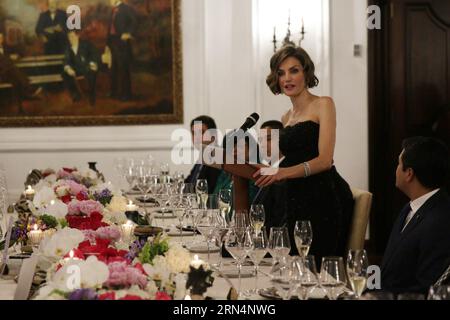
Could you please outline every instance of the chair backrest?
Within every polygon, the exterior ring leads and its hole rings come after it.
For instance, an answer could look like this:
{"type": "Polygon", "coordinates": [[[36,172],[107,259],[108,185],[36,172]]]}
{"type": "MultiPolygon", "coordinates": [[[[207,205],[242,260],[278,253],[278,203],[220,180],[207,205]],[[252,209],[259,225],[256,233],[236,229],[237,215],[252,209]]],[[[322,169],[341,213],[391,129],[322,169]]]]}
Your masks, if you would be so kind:
{"type": "Polygon", "coordinates": [[[365,239],[366,232],[369,219],[373,195],[370,192],[358,189],[352,188],[352,190],[354,201],[354,206],[352,222],[348,241],[347,248],[350,249],[359,250],[364,249],[365,239]]]}

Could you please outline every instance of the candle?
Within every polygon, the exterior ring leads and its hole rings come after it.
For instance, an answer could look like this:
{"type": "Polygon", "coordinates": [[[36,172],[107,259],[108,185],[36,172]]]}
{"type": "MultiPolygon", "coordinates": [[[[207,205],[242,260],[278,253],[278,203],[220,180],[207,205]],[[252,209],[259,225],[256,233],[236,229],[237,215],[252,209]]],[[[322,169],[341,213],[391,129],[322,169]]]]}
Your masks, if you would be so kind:
{"type": "Polygon", "coordinates": [[[43,237],[43,233],[40,229],[39,231],[37,224],[34,224],[33,229],[28,234],[28,236],[33,246],[38,246],[43,237]]]}
{"type": "Polygon", "coordinates": [[[128,220],[127,223],[121,225],[122,237],[125,241],[127,241],[131,240],[131,239],[134,234],[135,226],[132,221],[128,220]]]}
{"type": "Polygon", "coordinates": [[[128,205],[126,207],[126,211],[130,212],[137,211],[138,207],[136,205],[135,206],[131,200],[130,200],[128,205]]]}
{"type": "Polygon", "coordinates": [[[204,261],[200,259],[199,259],[198,255],[195,255],[193,260],[191,262],[190,266],[196,269],[199,269],[204,263],[204,261]]]}
{"type": "Polygon", "coordinates": [[[35,190],[33,189],[32,189],[31,185],[28,185],[27,189],[25,191],[25,195],[28,200],[33,200],[35,194],[35,190]]]}

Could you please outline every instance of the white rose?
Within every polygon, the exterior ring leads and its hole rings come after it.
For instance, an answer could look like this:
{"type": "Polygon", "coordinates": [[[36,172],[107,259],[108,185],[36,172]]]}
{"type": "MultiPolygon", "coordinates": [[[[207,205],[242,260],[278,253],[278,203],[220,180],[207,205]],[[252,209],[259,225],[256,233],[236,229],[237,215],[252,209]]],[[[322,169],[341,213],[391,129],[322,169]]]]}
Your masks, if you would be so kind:
{"type": "Polygon", "coordinates": [[[51,200],[55,200],[56,196],[54,192],[50,187],[44,186],[35,194],[33,201],[34,206],[38,208],[39,208],[43,207],[51,202],[51,200]]]}
{"type": "Polygon", "coordinates": [[[127,199],[124,197],[120,195],[116,195],[110,200],[112,201],[108,204],[107,209],[113,212],[124,212],[126,211],[127,203],[127,199]]]}
{"type": "Polygon", "coordinates": [[[78,246],[84,239],[84,235],[82,231],[76,229],[68,228],[63,229],[59,230],[52,236],[48,238],[43,239],[39,248],[39,252],[42,256],[50,258],[56,258],[64,256],[68,252],[72,249],[78,246]]]}
{"type": "Polygon", "coordinates": [[[55,191],[58,196],[58,197],[62,197],[70,193],[70,187],[66,185],[61,185],[63,186],[58,186],[55,191]]]}
{"type": "Polygon", "coordinates": [[[66,300],[63,296],[59,294],[54,292],[54,291],[56,288],[52,285],[47,285],[45,286],[40,288],[37,295],[34,299],[35,300],[66,300]]]}
{"type": "Polygon", "coordinates": [[[45,213],[54,217],[58,219],[62,219],[63,218],[67,215],[68,211],[68,207],[66,204],[59,200],[54,200],[56,201],[52,204],[48,205],[46,209],[44,211],[45,213]]]}
{"type": "Polygon", "coordinates": [[[188,273],[190,269],[190,263],[192,259],[190,253],[179,245],[178,244],[172,246],[165,255],[167,264],[169,268],[172,273],[179,273],[181,272],[188,273]]]}
{"type": "Polygon", "coordinates": [[[94,256],[90,256],[84,261],[80,264],[81,284],[81,288],[94,288],[101,287],[108,279],[109,275],[109,271],[108,266],[104,263],[100,261],[94,256]]]}

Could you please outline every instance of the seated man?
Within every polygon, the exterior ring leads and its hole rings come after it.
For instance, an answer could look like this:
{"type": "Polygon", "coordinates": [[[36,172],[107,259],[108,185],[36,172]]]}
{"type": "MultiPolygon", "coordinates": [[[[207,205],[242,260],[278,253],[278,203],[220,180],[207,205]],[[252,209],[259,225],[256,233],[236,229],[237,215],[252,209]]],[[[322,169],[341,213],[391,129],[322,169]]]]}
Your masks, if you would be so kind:
{"type": "MultiPolygon", "coordinates": [[[[283,204],[287,203],[283,199],[285,192],[283,183],[279,183],[260,189],[253,200],[253,204],[263,204],[266,212],[266,220],[265,224],[268,230],[272,227],[281,227],[286,221],[286,212],[283,204]]],[[[283,124],[277,120],[271,120],[265,122],[261,125],[259,137],[259,142],[261,153],[262,163],[277,168],[284,158],[284,157],[278,149],[278,140],[274,142],[274,140],[279,138],[280,131],[283,129],[283,124]],[[274,145],[278,150],[271,149],[274,145]],[[277,134],[274,134],[275,130],[279,130],[277,134]]]]}
{"type": "MultiPolygon", "coordinates": [[[[188,177],[185,179],[185,183],[190,183],[194,185],[194,188],[198,179],[206,179],[208,183],[208,193],[212,194],[215,188],[218,177],[221,172],[221,170],[207,166],[201,163],[196,163],[193,167],[188,177]]],[[[202,133],[201,142],[207,144],[211,143],[205,132],[210,129],[217,129],[216,123],[211,117],[203,115],[205,116],[200,116],[192,120],[190,125],[191,129],[193,143],[195,148],[199,148],[194,140],[194,126],[196,123],[201,126],[201,135],[202,133]]]]}
{"type": "Polygon", "coordinates": [[[79,76],[84,76],[88,82],[89,92],[89,101],[90,105],[95,105],[96,95],[96,80],[99,62],[99,59],[95,47],[89,42],[84,40],[80,40],[79,35],[79,31],[75,30],[68,31],[69,46],[65,52],[64,65],[64,71],[62,75],[65,85],[70,91],[73,101],[76,102],[81,99],[81,94],[76,77],[79,76]]]}
{"type": "Polygon", "coordinates": [[[28,99],[32,99],[37,96],[41,92],[41,88],[34,90],[32,89],[27,75],[23,72],[15,65],[15,61],[19,58],[19,55],[14,52],[6,45],[3,32],[0,30],[0,82],[5,83],[10,83],[14,91],[14,95],[19,101],[28,99]]]}
{"type": "Polygon", "coordinates": [[[394,225],[383,259],[381,270],[381,284],[382,290],[398,293],[406,292],[427,294],[430,286],[436,282],[448,266],[450,255],[450,198],[443,188],[449,173],[449,152],[447,147],[441,142],[432,138],[417,137],[408,139],[403,142],[403,150],[400,155],[396,175],[396,186],[412,200],[403,209],[394,225]]]}

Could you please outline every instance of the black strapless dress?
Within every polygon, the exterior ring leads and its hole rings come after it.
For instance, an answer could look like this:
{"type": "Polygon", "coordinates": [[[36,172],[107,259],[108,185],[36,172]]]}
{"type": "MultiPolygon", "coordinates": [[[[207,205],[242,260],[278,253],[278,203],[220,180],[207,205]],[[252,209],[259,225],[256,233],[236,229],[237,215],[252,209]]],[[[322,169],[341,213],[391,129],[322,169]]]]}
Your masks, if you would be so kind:
{"type": "MultiPolygon", "coordinates": [[[[351,190],[348,184],[339,174],[334,166],[329,170],[306,178],[290,179],[284,182],[286,205],[284,209],[291,240],[292,254],[297,254],[293,233],[296,220],[310,220],[313,231],[313,239],[309,254],[314,255],[319,263],[323,256],[346,256],[346,247],[352,218],[354,202],[351,190]]],[[[287,127],[280,132],[280,150],[286,158],[281,164],[282,167],[290,167],[316,158],[319,154],[318,146],[320,125],[312,121],[306,121],[287,127]]]]}

